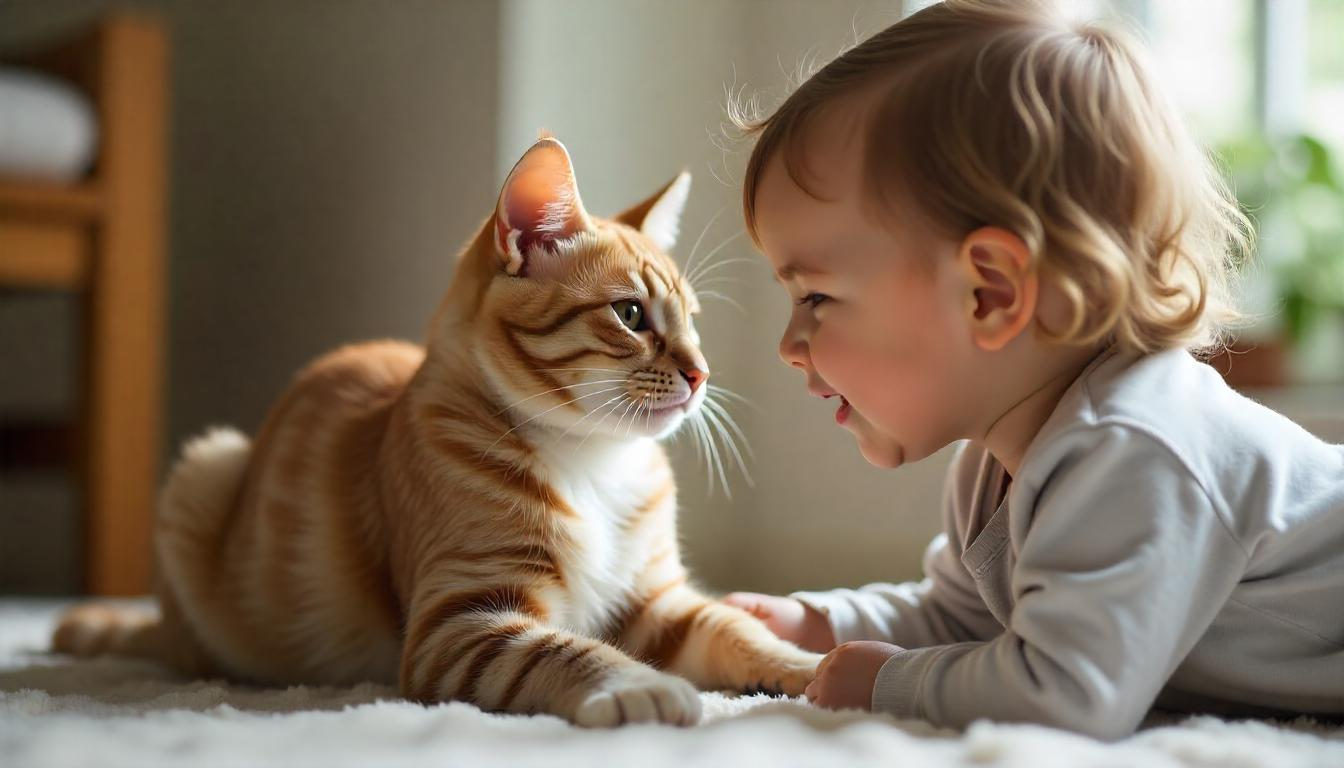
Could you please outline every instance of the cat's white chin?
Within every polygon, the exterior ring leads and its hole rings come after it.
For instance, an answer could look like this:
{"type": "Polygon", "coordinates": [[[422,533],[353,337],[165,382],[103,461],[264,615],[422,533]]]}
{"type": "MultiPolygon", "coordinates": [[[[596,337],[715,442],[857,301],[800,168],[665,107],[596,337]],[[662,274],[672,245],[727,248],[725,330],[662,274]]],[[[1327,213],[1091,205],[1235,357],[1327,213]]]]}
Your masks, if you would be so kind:
{"type": "Polygon", "coordinates": [[[639,438],[661,439],[675,432],[687,415],[687,405],[679,405],[642,411],[638,416],[629,420],[624,424],[618,423],[606,433],[610,437],[620,440],[639,438]]]}
{"type": "Polygon", "coordinates": [[[689,414],[692,406],[686,403],[650,411],[642,432],[646,436],[661,439],[670,435],[678,429],[689,414]]]}

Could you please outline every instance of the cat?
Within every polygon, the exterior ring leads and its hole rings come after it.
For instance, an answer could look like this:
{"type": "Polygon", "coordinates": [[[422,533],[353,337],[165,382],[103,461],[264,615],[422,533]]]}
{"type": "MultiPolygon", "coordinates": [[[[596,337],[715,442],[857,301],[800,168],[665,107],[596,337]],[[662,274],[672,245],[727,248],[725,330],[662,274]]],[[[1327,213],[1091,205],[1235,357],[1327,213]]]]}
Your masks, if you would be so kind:
{"type": "Polygon", "coordinates": [[[304,368],[271,411],[253,441],[233,430],[216,429],[188,443],[162,490],[154,533],[159,579],[157,616],[97,604],[73,608],[57,625],[54,650],[83,655],[107,652],[152,656],[187,672],[270,685],[394,683],[405,698],[426,702],[461,700],[493,711],[555,714],[581,726],[608,727],[630,722],[696,723],[700,714],[698,688],[802,694],[820,658],[778,639],[754,616],[712,600],[691,586],[679,555],[674,476],[660,442],[705,403],[709,370],[693,320],[700,308],[695,293],[670,257],[691,180],[685,171],[647,200],[606,221],[584,211],[568,151],[545,133],[512,168],[492,214],[463,251],[423,347],[392,340],[339,348],[304,368]]]}

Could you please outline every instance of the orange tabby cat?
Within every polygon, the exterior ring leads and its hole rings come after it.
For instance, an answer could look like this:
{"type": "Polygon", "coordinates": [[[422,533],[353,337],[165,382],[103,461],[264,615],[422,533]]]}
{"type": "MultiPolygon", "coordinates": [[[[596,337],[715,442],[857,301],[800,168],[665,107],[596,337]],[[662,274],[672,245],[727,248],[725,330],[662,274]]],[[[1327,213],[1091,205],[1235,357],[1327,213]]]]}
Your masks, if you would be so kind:
{"type": "Polygon", "coordinates": [[[699,310],[695,294],[668,255],[691,181],[684,173],[653,197],[609,221],[588,216],[582,206],[567,151],[557,140],[544,136],[520,160],[505,183],[496,211],[461,256],[451,286],[433,320],[425,348],[392,341],[342,347],[304,369],[270,414],[253,443],[234,431],[216,430],[188,444],[163,491],[156,530],[161,615],[150,617],[102,606],[77,607],[64,618],[53,641],[57,650],[75,653],[121,652],[158,657],[188,671],[272,684],[398,683],[403,696],[423,701],[464,700],[490,710],[552,713],[591,727],[643,720],[687,724],[699,719],[696,688],[770,689],[798,696],[812,677],[819,657],[779,640],[754,618],[703,596],[689,585],[678,552],[673,474],[658,439],[671,433],[706,400],[708,370],[691,317],[699,310]]]}

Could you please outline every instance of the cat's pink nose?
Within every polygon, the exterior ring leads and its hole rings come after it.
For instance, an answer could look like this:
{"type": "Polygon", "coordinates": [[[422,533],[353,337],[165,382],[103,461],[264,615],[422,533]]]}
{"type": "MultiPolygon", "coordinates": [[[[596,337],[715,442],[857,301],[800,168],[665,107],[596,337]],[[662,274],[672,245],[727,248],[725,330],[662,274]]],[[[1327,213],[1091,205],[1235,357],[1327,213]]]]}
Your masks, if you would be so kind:
{"type": "Polygon", "coordinates": [[[679,370],[682,376],[690,386],[691,393],[694,394],[699,388],[709,377],[709,372],[695,368],[679,370]]]}

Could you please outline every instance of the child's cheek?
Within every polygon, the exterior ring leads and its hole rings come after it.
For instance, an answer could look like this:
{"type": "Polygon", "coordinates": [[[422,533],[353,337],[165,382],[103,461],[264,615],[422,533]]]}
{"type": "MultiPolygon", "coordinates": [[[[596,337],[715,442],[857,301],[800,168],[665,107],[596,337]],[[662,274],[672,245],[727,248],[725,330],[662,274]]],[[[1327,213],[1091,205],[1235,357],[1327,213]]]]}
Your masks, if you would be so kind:
{"type": "Polygon", "coordinates": [[[819,373],[832,387],[851,399],[867,390],[874,365],[873,355],[878,349],[859,332],[843,328],[837,323],[827,326],[824,322],[813,340],[813,359],[819,373]]]}

